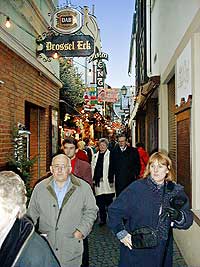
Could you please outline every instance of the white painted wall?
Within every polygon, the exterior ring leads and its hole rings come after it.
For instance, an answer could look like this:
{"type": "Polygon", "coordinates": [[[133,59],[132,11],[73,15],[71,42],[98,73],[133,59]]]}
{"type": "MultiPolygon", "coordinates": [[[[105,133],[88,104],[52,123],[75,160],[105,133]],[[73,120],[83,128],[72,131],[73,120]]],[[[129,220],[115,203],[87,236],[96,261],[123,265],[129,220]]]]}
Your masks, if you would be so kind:
{"type": "Polygon", "coordinates": [[[195,222],[190,229],[186,230],[174,230],[174,238],[186,262],[189,267],[200,267],[199,247],[200,233],[200,228],[195,222]]]}
{"type": "Polygon", "coordinates": [[[198,0],[162,0],[156,0],[152,8],[152,71],[153,75],[162,74],[169,63],[171,58],[175,52],[176,49],[182,38],[200,7],[200,1],[198,0]],[[157,54],[157,59],[154,63],[154,59],[157,54]]]}

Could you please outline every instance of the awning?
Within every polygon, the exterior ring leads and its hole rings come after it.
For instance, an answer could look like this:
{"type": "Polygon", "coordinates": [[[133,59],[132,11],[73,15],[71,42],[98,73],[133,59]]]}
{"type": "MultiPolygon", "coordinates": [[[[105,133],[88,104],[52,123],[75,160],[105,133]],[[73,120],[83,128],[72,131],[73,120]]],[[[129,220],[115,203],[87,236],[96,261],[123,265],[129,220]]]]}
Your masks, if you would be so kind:
{"type": "Polygon", "coordinates": [[[149,97],[153,94],[155,90],[160,84],[160,76],[154,76],[150,77],[148,82],[145,84],[141,86],[140,86],[139,90],[139,94],[138,94],[136,102],[138,102],[140,107],[144,107],[149,97]]]}
{"type": "Polygon", "coordinates": [[[160,76],[153,76],[149,78],[149,81],[145,84],[141,86],[140,86],[138,95],[136,96],[136,100],[134,108],[131,114],[129,122],[129,127],[131,123],[131,122],[134,118],[136,115],[139,108],[141,108],[142,109],[145,105],[149,97],[153,94],[155,90],[160,84],[160,76]]]}
{"type": "Polygon", "coordinates": [[[59,101],[60,105],[60,109],[64,110],[64,112],[69,114],[72,115],[81,115],[81,113],[74,107],[64,100],[60,99],[59,101]]]}

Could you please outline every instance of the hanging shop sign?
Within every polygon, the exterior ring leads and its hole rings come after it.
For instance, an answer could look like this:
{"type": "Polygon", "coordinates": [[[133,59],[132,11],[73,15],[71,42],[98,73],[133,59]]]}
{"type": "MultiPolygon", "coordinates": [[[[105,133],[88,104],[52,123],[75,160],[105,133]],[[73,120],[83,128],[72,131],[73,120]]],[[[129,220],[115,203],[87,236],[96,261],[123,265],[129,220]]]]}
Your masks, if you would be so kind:
{"type": "Polygon", "coordinates": [[[54,57],[54,54],[57,53],[59,58],[59,56],[64,57],[85,57],[89,56],[94,53],[94,39],[89,35],[59,35],[57,36],[53,35],[51,36],[46,36],[43,40],[41,36],[36,41],[38,45],[37,52],[37,54],[43,54],[47,57],[54,57]]]}
{"type": "Polygon", "coordinates": [[[77,32],[82,26],[82,14],[77,10],[70,7],[68,7],[64,9],[61,9],[52,14],[51,21],[52,28],[56,31],[63,34],[71,34],[77,32]]]}
{"type": "Polygon", "coordinates": [[[97,88],[104,88],[104,83],[106,76],[106,67],[104,62],[100,59],[100,61],[99,59],[97,63],[96,76],[96,80],[97,88]]]}
{"type": "Polygon", "coordinates": [[[104,52],[97,52],[99,53],[95,53],[90,59],[89,62],[101,59],[107,60],[108,62],[108,54],[104,52]]]}
{"type": "Polygon", "coordinates": [[[118,101],[119,89],[117,88],[99,88],[98,91],[98,102],[104,102],[102,101],[114,103],[118,101]]]}

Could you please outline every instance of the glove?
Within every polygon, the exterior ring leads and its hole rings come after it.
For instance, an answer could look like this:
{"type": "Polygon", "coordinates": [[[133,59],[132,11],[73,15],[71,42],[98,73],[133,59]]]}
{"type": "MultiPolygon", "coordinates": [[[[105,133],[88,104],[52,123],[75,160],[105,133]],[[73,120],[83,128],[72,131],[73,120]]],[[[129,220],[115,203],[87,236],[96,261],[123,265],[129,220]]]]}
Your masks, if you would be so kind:
{"type": "Polygon", "coordinates": [[[179,210],[184,206],[187,201],[187,198],[184,196],[174,196],[176,197],[172,197],[169,202],[170,202],[170,206],[175,209],[179,210]]]}
{"type": "Polygon", "coordinates": [[[168,215],[172,221],[181,221],[182,219],[182,214],[179,210],[169,207],[165,209],[166,214],[168,214],[168,215]]]}

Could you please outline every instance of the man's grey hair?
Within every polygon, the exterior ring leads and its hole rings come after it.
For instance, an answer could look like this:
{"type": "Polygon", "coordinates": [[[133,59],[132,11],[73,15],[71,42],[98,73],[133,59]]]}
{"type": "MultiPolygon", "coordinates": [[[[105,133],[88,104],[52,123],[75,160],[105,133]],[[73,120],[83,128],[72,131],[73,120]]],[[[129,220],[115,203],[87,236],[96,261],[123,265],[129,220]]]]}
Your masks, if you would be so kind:
{"type": "Polygon", "coordinates": [[[15,173],[11,171],[1,171],[0,174],[0,199],[2,206],[6,212],[11,213],[16,207],[20,207],[19,208],[18,218],[21,218],[26,212],[26,204],[27,200],[26,193],[26,188],[24,183],[20,176],[15,173]]]}
{"type": "Polygon", "coordinates": [[[59,157],[62,157],[66,159],[67,165],[68,166],[70,167],[71,165],[71,161],[69,157],[63,153],[62,153],[55,155],[52,159],[51,166],[53,166],[55,159],[59,157]]]}
{"type": "Polygon", "coordinates": [[[105,143],[107,146],[108,148],[109,143],[108,139],[104,138],[100,138],[99,141],[99,145],[101,143],[105,143]]]}

